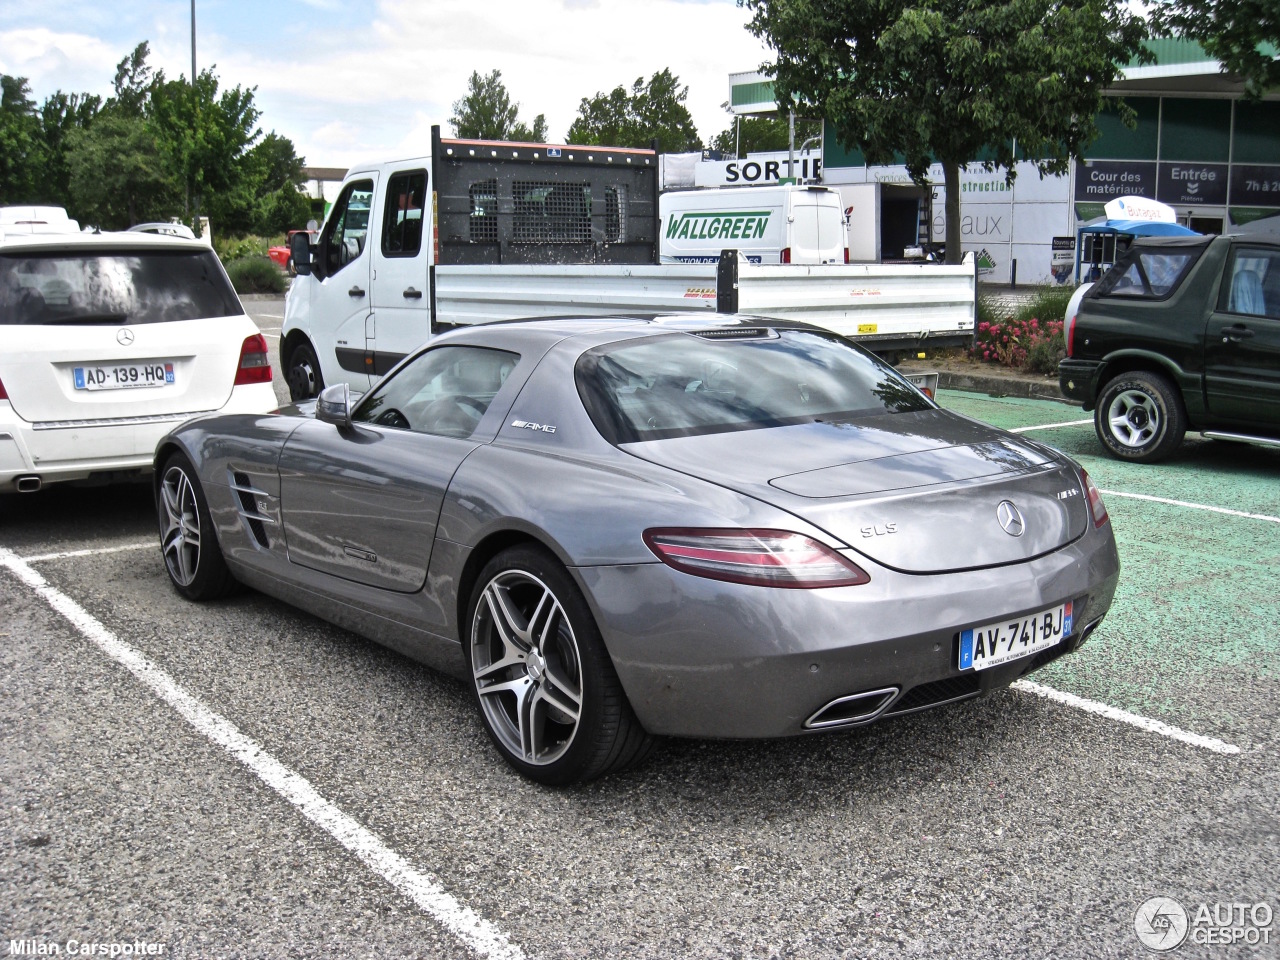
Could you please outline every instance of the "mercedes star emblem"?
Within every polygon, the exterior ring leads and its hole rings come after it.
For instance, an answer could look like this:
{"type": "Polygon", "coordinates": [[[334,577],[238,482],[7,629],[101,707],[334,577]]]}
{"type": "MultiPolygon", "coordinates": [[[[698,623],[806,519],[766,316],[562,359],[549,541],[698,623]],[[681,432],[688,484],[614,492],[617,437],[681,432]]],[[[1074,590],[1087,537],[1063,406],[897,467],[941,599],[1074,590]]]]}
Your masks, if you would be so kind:
{"type": "Polygon", "coordinates": [[[134,333],[128,328],[120,328],[117,333],[116,336],[117,341],[122,345],[131,345],[134,341],[134,333]]]}
{"type": "Polygon", "coordinates": [[[1011,501],[1005,500],[998,505],[997,512],[997,518],[1004,531],[1010,535],[1016,537],[1021,536],[1025,529],[1025,522],[1018,508],[1011,501]]]}

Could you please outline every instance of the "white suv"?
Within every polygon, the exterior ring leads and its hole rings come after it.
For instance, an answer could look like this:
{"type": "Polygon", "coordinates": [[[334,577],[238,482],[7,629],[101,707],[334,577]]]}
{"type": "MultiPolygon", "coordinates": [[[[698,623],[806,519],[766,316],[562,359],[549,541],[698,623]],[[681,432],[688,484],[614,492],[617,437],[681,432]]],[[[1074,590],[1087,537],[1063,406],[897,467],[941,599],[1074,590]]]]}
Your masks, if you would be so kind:
{"type": "Polygon", "coordinates": [[[98,234],[0,233],[0,493],[36,491],[49,482],[126,480],[150,472],[155,444],[176,423],[206,413],[259,413],[277,408],[266,341],[241,305],[214,251],[199,241],[136,233],[98,234]]]}

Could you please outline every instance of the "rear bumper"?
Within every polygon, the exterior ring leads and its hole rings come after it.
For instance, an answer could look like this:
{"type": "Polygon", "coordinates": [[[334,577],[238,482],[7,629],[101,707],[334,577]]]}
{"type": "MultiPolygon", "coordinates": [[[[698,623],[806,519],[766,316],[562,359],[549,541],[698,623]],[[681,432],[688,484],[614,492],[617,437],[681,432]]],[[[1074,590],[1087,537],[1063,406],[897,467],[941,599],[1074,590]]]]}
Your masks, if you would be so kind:
{"type": "Polygon", "coordinates": [[[1061,361],[1059,367],[1059,385],[1064,396],[1071,400],[1081,403],[1086,411],[1093,409],[1096,401],[1098,386],[1098,379],[1103,365],[1101,361],[1082,360],[1069,358],[1061,361]]]}
{"type": "MultiPolygon", "coordinates": [[[[32,423],[19,418],[7,401],[0,401],[0,494],[18,492],[18,479],[39,478],[39,486],[60,482],[81,481],[93,478],[119,479],[131,476],[143,476],[150,472],[157,442],[177,425],[203,413],[199,411],[164,415],[95,421],[90,419],[52,423],[32,423]]],[[[278,405],[271,383],[234,387],[225,405],[214,413],[257,413],[275,409],[278,405]]]]}
{"type": "Polygon", "coordinates": [[[985,570],[929,576],[899,574],[858,560],[872,574],[870,584],[822,590],[785,590],[729,584],[686,575],[659,563],[575,568],[629,700],[644,727],[653,734],[719,738],[764,738],[800,734],[812,728],[805,723],[834,700],[896,687],[880,714],[887,716],[974,696],[1002,686],[1077,646],[1086,626],[1102,617],[1110,607],[1120,569],[1115,544],[1108,525],[1053,554],[1030,562],[985,570]],[[1001,619],[1032,614],[1068,600],[1075,605],[1072,637],[1047,652],[984,671],[961,671],[958,666],[959,631],[1001,619]]]}

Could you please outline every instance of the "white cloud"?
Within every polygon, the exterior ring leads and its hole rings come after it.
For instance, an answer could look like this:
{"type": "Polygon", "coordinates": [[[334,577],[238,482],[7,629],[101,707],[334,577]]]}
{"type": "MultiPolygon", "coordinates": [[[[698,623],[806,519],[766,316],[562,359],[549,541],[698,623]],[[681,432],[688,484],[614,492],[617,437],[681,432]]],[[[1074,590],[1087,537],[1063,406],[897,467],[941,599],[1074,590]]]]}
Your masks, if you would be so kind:
{"type": "Polygon", "coordinates": [[[46,28],[31,28],[0,31],[0,73],[30,78],[38,101],[57,88],[69,93],[91,92],[105,95],[110,92],[116,64],[122,56],[111,46],[98,38],[77,33],[59,32],[46,28]]]}

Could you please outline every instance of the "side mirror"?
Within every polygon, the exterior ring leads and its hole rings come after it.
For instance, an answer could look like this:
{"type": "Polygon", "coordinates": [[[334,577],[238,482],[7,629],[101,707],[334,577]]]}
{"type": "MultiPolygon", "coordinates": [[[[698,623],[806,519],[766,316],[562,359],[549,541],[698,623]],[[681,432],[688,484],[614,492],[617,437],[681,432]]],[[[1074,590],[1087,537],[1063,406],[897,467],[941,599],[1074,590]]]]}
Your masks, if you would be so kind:
{"type": "Polygon", "coordinates": [[[312,272],[312,254],[309,234],[305,232],[298,232],[291,236],[289,242],[290,256],[293,262],[296,274],[300,276],[309,276],[312,272]]]}
{"type": "Polygon", "coordinates": [[[333,424],[342,429],[352,428],[349,384],[344,382],[327,387],[319,394],[316,405],[316,418],[320,421],[333,424]]]}

